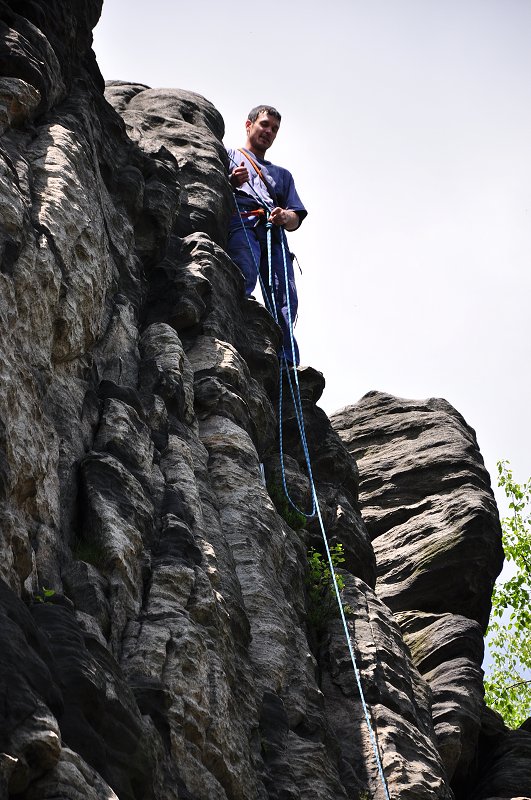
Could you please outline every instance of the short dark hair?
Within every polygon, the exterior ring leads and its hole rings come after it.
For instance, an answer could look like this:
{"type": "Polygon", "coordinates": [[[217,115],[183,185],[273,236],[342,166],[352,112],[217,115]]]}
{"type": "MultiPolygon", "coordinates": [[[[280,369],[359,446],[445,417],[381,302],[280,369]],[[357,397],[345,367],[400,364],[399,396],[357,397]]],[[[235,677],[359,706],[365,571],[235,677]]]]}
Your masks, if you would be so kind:
{"type": "Polygon", "coordinates": [[[265,113],[274,117],[278,120],[279,124],[281,121],[281,114],[274,107],[265,105],[260,105],[253,108],[249,113],[247,119],[254,123],[260,114],[265,113]]]}

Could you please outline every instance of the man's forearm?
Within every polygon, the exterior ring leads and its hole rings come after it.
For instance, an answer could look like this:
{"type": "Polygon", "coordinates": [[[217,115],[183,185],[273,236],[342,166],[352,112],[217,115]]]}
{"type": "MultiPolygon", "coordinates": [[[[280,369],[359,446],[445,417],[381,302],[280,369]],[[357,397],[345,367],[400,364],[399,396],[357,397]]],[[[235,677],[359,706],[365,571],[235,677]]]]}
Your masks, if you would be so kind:
{"type": "Polygon", "coordinates": [[[287,209],[283,209],[279,207],[275,207],[271,212],[270,219],[274,224],[289,231],[293,231],[299,227],[300,223],[299,215],[294,211],[287,209]]]}
{"type": "Polygon", "coordinates": [[[288,221],[284,224],[284,228],[288,231],[294,231],[299,227],[300,223],[300,219],[298,214],[294,211],[286,210],[285,214],[289,215],[288,221]]]}

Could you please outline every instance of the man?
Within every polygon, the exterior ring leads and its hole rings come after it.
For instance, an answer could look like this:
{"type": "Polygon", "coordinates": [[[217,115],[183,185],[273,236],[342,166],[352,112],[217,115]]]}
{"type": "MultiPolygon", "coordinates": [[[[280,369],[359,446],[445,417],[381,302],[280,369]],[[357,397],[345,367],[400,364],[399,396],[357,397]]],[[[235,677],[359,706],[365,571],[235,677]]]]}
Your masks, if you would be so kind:
{"type": "Polygon", "coordinates": [[[265,154],[276,139],[282,117],[275,108],[263,105],[252,108],[246,121],[246,147],[236,150],[227,148],[230,162],[230,182],[234,191],[237,208],[231,220],[227,251],[244,275],[246,295],[252,295],[259,273],[272,311],[274,303],[283,338],[283,353],[289,365],[299,365],[299,353],[295,339],[292,345],[289,327],[288,298],[291,315],[291,322],[295,322],[298,306],[292,259],[288,248],[284,231],[293,231],[297,229],[307,213],[298,195],[290,172],[265,160],[265,154]],[[268,259],[267,236],[267,221],[271,224],[271,288],[268,259]],[[286,288],[284,253],[288,279],[286,288]]]}

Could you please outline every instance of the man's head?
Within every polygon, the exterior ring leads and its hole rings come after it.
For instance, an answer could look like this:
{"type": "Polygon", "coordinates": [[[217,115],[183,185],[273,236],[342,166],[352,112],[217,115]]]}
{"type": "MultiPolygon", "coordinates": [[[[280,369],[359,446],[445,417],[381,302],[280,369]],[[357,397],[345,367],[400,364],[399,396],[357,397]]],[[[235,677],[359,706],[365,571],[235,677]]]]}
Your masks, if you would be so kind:
{"type": "Polygon", "coordinates": [[[276,109],[270,106],[263,105],[254,107],[249,113],[246,122],[246,128],[247,138],[246,147],[256,155],[263,158],[267,150],[273,143],[278,132],[281,120],[281,115],[276,109]]]}
{"type": "Polygon", "coordinates": [[[280,125],[281,119],[281,114],[274,107],[265,105],[260,105],[253,108],[249,113],[247,119],[253,122],[257,120],[258,116],[264,113],[276,118],[280,125]]]}

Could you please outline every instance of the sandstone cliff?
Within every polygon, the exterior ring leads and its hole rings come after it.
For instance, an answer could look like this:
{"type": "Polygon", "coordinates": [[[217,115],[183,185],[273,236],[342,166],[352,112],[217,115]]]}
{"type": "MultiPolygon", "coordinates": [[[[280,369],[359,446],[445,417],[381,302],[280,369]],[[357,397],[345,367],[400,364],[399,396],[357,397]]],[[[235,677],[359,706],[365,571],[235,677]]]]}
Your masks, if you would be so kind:
{"type": "MultiPolygon", "coordinates": [[[[105,89],[91,49],[91,32],[101,10],[100,0],[1,0],[0,457],[0,613],[1,725],[0,796],[31,800],[46,798],[106,800],[295,800],[385,797],[342,630],[335,616],[318,634],[308,622],[307,552],[324,547],[316,520],[295,531],[278,512],[262,479],[263,463],[270,488],[279,482],[277,328],[260,303],[244,298],[242,277],[222,248],[232,201],[226,175],[222,116],[197,94],[114,82],[105,89]]],[[[531,794],[531,732],[510,732],[483,705],[480,666],[491,591],[502,562],[499,523],[490,485],[472,430],[445,401],[412,402],[373,392],[329,421],[316,404],[324,386],[320,375],[309,368],[300,371],[303,409],[317,491],[329,540],[345,546],[344,599],[352,642],[391,799],[400,800],[513,798],[531,794]]],[[[286,405],[284,435],[288,480],[298,502],[309,509],[311,496],[295,415],[286,405]]]]}

